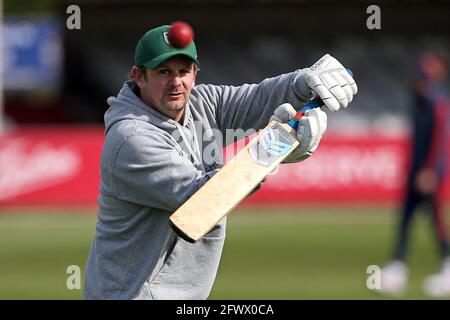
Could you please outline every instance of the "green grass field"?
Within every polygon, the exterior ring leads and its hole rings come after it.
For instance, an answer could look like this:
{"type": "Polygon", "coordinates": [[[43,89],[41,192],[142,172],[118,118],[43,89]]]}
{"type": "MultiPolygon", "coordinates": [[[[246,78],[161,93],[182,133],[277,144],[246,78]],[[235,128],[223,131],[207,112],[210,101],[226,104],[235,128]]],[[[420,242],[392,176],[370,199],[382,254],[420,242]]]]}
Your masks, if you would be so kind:
{"type": "MultiPolygon", "coordinates": [[[[395,214],[388,210],[369,210],[349,209],[330,210],[305,208],[298,211],[238,211],[229,216],[228,234],[217,279],[210,298],[215,299],[384,299],[366,288],[366,270],[369,265],[380,265],[385,262],[391,249],[391,242],[394,236],[395,214]]],[[[0,215],[0,299],[82,299],[82,290],[67,290],[66,285],[67,276],[66,270],[69,265],[78,265],[83,270],[94,232],[95,222],[95,209],[79,209],[84,215],[74,210],[60,209],[56,210],[4,209],[0,215]]],[[[421,289],[422,281],[425,276],[436,271],[438,267],[437,249],[425,215],[418,215],[412,232],[411,265],[411,279],[408,293],[402,298],[413,299],[425,299],[421,289]]]]}

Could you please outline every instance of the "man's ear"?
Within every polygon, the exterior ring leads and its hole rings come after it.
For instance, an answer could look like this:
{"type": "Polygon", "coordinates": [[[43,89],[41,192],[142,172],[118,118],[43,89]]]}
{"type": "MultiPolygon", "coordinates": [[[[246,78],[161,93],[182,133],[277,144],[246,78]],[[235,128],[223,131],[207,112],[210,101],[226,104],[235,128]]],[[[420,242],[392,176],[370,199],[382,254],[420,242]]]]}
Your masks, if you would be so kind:
{"type": "MultiPolygon", "coordinates": [[[[144,73],[138,67],[134,66],[133,65],[131,72],[131,77],[138,86],[140,88],[142,88],[144,86],[146,77],[144,73]]],[[[145,70],[146,72],[146,69],[145,70]]]]}

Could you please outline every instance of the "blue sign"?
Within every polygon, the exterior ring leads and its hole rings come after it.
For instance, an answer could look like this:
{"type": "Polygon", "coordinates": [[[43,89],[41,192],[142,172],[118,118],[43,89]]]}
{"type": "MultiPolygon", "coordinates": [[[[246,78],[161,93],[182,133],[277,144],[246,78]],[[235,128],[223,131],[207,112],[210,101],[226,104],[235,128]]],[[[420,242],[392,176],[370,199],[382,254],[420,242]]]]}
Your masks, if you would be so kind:
{"type": "Polygon", "coordinates": [[[62,43],[62,29],[63,25],[55,19],[49,18],[10,18],[6,17],[3,23],[3,78],[4,90],[57,90],[61,87],[62,75],[63,50],[62,43]]]}

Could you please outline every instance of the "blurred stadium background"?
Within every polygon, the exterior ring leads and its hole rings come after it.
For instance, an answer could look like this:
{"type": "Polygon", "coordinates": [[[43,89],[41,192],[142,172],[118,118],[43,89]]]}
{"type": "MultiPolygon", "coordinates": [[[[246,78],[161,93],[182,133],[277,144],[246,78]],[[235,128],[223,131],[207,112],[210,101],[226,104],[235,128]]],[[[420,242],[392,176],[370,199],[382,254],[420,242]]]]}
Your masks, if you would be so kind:
{"type": "MultiPolygon", "coordinates": [[[[67,266],[78,265],[83,270],[94,232],[99,175],[99,160],[103,138],[103,115],[107,108],[106,97],[117,94],[132,64],[135,44],[146,29],[184,19],[194,27],[201,65],[198,83],[235,84],[258,82],[268,77],[309,66],[325,53],[330,53],[354,71],[359,87],[359,92],[349,110],[331,115],[327,135],[314,157],[303,164],[285,166],[267,180],[262,190],[250,198],[230,216],[227,241],[211,299],[382,299],[366,288],[368,265],[382,265],[389,256],[395,234],[396,211],[402,196],[407,160],[410,100],[407,82],[417,55],[427,49],[449,54],[450,6],[449,1],[378,1],[381,11],[381,30],[368,30],[366,25],[368,1],[233,1],[184,1],[182,5],[175,1],[76,1],[36,0],[31,2],[4,0],[1,34],[2,95],[0,149],[0,299],[81,299],[82,291],[66,289],[67,266]],[[81,10],[81,30],[66,29],[67,6],[77,4],[81,10]]],[[[427,215],[420,215],[414,228],[411,256],[411,284],[404,298],[425,299],[421,287],[423,277],[437,271],[438,258],[427,215]]],[[[447,182],[446,201],[450,200],[450,189],[447,182]]]]}

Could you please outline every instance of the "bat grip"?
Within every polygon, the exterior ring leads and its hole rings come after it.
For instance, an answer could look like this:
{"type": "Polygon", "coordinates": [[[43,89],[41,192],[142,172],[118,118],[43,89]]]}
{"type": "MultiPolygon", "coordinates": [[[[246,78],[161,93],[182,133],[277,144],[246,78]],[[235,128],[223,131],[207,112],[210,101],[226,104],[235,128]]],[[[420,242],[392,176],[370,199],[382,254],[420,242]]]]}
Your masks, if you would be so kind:
{"type": "Polygon", "coordinates": [[[298,129],[298,119],[299,119],[303,116],[306,111],[311,109],[320,107],[324,104],[321,98],[317,97],[316,97],[303,107],[288,123],[289,126],[296,130],[298,129]]]}
{"type": "MultiPolygon", "coordinates": [[[[316,97],[303,107],[288,123],[289,126],[296,130],[298,129],[298,120],[303,116],[306,111],[314,108],[318,108],[323,107],[324,103],[320,97],[316,97]]],[[[353,77],[353,73],[350,69],[346,68],[347,72],[353,77]]]]}

